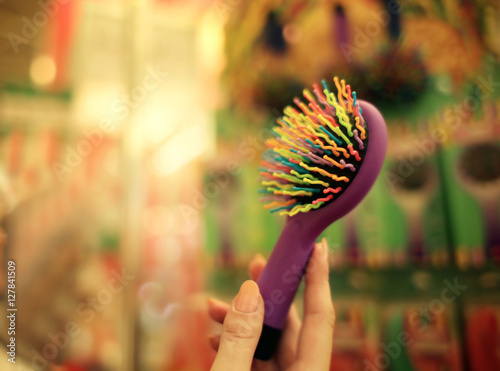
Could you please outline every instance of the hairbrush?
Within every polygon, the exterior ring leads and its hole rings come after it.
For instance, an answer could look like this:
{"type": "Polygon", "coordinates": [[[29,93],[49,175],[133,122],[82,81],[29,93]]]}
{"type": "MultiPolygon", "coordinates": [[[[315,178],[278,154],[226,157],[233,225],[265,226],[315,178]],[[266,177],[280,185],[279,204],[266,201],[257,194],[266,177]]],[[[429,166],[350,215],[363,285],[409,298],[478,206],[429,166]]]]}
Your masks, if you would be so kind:
{"type": "Polygon", "coordinates": [[[262,201],[268,202],[263,208],[288,216],[285,226],[257,283],[265,303],[264,326],[254,358],[266,360],[270,359],[278,342],[285,320],[317,238],[324,229],[354,208],[368,192],[379,174],[385,157],[387,142],[387,133],[384,119],[378,110],[368,102],[359,100],[348,84],[334,77],[335,90],[331,92],[326,81],[322,81],[322,90],[318,84],[313,84],[313,94],[307,88],[302,92],[308,104],[297,98],[293,100],[297,107],[286,106],[283,117],[277,119],[278,126],[273,127],[274,136],[266,141],[267,151],[262,155],[261,181],[263,188],[259,192],[264,194],[262,201]]]}

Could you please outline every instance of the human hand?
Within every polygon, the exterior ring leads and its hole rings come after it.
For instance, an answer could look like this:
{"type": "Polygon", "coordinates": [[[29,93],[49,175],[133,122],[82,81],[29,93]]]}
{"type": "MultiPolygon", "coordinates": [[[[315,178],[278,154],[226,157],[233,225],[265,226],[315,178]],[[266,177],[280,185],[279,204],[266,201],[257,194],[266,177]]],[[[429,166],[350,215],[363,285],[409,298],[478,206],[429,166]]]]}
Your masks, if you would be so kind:
{"type": "Polygon", "coordinates": [[[218,353],[210,371],[238,371],[313,370],[318,371],[329,370],[331,355],[335,317],[329,283],[328,248],[325,238],[320,243],[316,244],[305,273],[304,312],[304,319],[302,324],[294,304],[290,309],[277,351],[270,361],[252,359],[262,330],[264,315],[264,303],[256,282],[266,264],[266,260],[258,255],[249,265],[250,280],[244,282],[238,294],[230,305],[215,299],[208,299],[208,310],[210,317],[223,325],[221,334],[208,337],[210,344],[218,353]]]}

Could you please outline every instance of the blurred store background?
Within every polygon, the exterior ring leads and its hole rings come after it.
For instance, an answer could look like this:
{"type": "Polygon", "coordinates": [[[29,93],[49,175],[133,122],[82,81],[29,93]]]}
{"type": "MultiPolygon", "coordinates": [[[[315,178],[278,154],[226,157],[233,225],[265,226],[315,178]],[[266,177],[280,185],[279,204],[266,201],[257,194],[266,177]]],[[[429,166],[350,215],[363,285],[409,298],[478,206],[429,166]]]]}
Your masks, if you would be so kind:
{"type": "Polygon", "coordinates": [[[208,370],[216,353],[208,345],[205,334],[218,330],[205,314],[208,295],[230,300],[246,276],[246,265],[257,252],[268,256],[281,230],[284,219],[263,209],[259,199],[259,162],[269,130],[280,113],[305,86],[337,75],[345,77],[360,97],[374,103],[386,117],[389,131],[389,150],[383,172],[369,196],[352,213],[323,232],[330,246],[332,290],[337,317],[331,370],[452,371],[500,370],[500,61],[500,3],[495,0],[197,0],[0,0],[0,250],[1,342],[9,349],[9,284],[15,285],[16,364],[9,363],[6,351],[0,355],[1,370],[142,370],[208,370]],[[8,281],[11,264],[15,263],[15,282],[8,281]]]}

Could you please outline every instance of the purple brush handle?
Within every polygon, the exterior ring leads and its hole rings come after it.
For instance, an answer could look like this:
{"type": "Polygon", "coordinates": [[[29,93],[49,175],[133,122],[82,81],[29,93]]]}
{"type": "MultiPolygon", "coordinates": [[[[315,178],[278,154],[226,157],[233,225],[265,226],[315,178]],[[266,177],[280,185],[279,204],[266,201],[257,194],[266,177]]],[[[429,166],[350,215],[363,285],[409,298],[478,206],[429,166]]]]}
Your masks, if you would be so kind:
{"type": "Polygon", "coordinates": [[[375,181],[381,169],[385,156],[387,144],[387,133],[385,123],[381,114],[374,106],[367,102],[358,100],[369,131],[368,147],[363,164],[352,182],[338,199],[324,207],[305,213],[300,213],[288,218],[285,226],[275,246],[266,266],[257,282],[265,304],[264,326],[256,352],[255,358],[267,360],[271,357],[277,344],[289,310],[316,240],[324,229],[353,209],[366,195],[375,181]]]}
{"type": "Polygon", "coordinates": [[[291,216],[287,222],[270,257],[266,267],[259,278],[258,282],[261,293],[264,299],[265,307],[265,323],[275,328],[282,329],[289,309],[301,280],[305,267],[313,249],[316,237],[304,229],[304,224],[300,221],[291,216]]]}

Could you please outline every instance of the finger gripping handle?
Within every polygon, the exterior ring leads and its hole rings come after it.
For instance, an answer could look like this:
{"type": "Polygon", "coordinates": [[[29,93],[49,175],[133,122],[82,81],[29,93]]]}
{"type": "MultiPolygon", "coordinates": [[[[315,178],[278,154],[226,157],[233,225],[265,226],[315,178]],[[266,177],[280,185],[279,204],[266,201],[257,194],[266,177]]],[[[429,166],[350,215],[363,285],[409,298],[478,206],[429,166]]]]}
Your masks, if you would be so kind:
{"type": "Polygon", "coordinates": [[[254,358],[263,359],[269,359],[275,349],[292,303],[314,246],[315,236],[310,236],[309,229],[304,230],[302,222],[298,219],[289,218],[281,234],[264,270],[257,281],[265,305],[264,326],[256,353],[254,358]]]}

